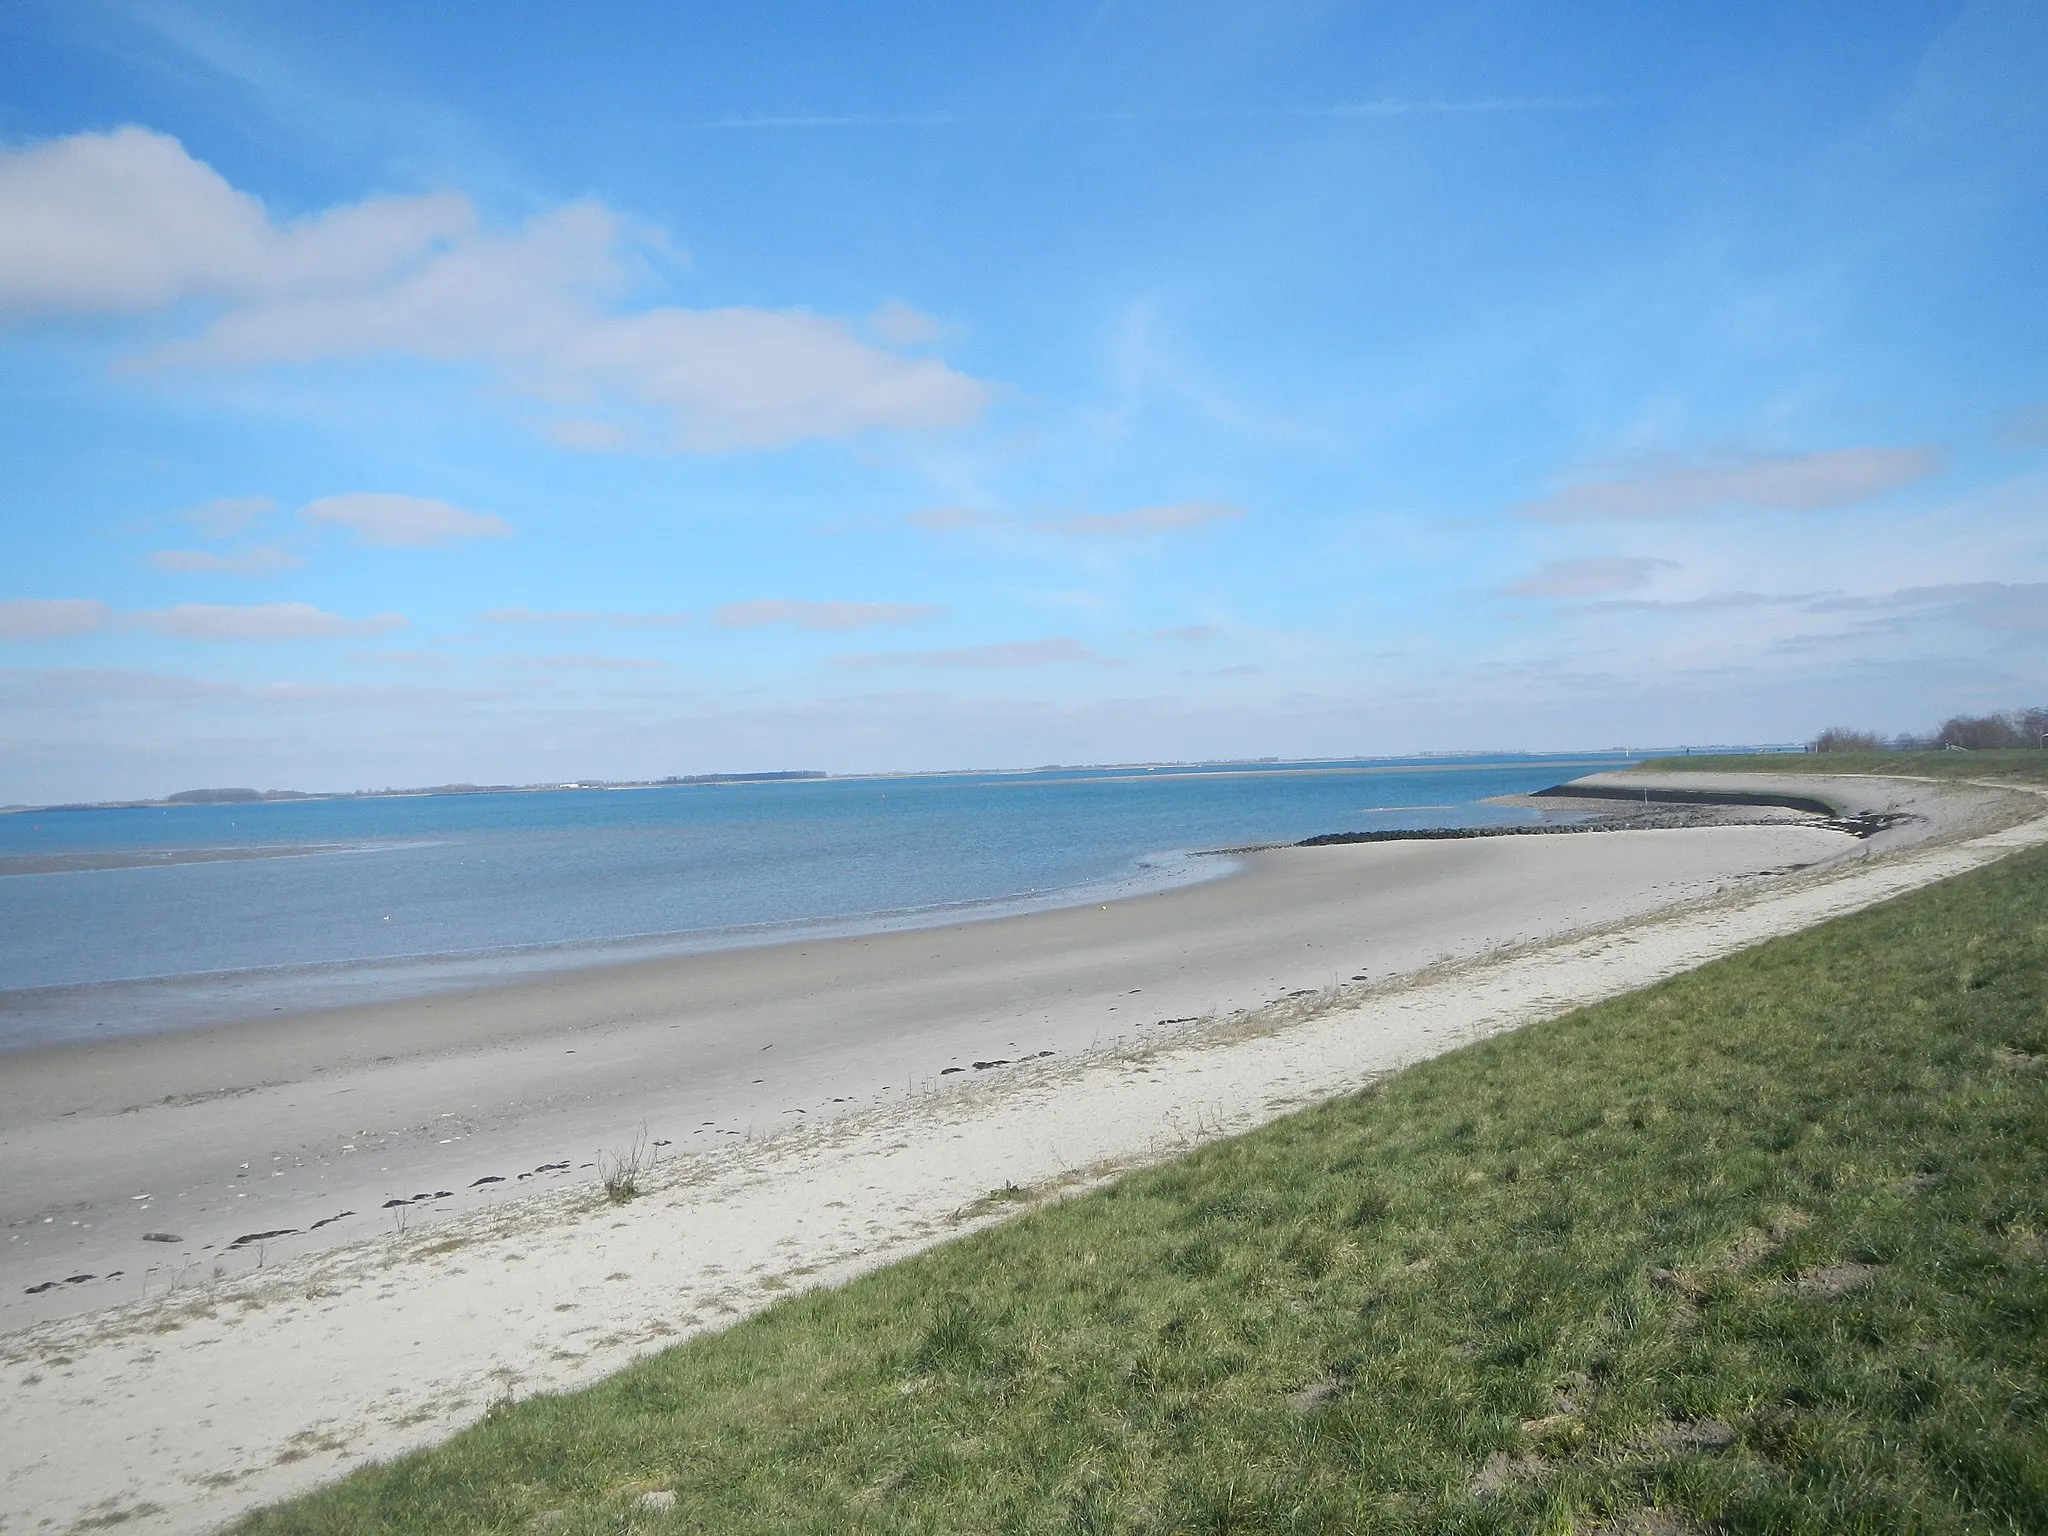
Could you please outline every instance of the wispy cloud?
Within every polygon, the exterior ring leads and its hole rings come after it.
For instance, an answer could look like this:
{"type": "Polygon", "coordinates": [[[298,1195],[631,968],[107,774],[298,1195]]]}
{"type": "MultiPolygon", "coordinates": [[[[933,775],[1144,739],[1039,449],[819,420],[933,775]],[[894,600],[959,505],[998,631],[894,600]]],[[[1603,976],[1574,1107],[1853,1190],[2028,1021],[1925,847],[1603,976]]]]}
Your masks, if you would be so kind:
{"type": "Polygon", "coordinates": [[[361,543],[389,547],[424,547],[443,546],[469,539],[509,537],[513,530],[496,514],[470,512],[437,499],[389,493],[354,492],[317,499],[301,509],[300,517],[310,524],[346,527],[354,532],[361,543]]]}
{"type": "Polygon", "coordinates": [[[504,669],[528,671],[625,672],[657,670],[668,665],[663,660],[643,658],[626,658],[590,653],[563,653],[544,655],[505,655],[490,658],[490,665],[504,669]]]}
{"type": "Polygon", "coordinates": [[[1727,591],[1711,593],[1688,599],[1657,600],[1651,599],[1609,599],[1583,604],[1579,611],[1591,613],[1623,613],[1674,614],[1712,612],[1772,606],[1785,606],[1802,602],[1805,596],[1776,596],[1748,591],[1727,591]]]}
{"type": "Polygon", "coordinates": [[[1105,660],[1076,637],[1056,637],[1041,640],[998,643],[964,648],[843,655],[834,659],[837,665],[852,668],[913,667],[979,669],[1011,669],[1101,662],[1105,660]]]}
{"type": "Polygon", "coordinates": [[[692,614],[680,611],[539,610],[523,607],[507,607],[486,611],[480,617],[484,622],[500,624],[551,625],[607,624],[619,628],[677,628],[692,621],[692,614]]]}
{"type": "Polygon", "coordinates": [[[1549,561],[1528,575],[1501,586],[1500,590],[1507,595],[1571,598],[1580,598],[1639,588],[1647,584],[1655,570],[1675,568],[1674,561],[1633,557],[1596,557],[1549,561]]]}
{"type": "Polygon", "coordinates": [[[1190,529],[1217,522],[1240,519],[1244,515],[1241,508],[1214,502],[1192,501],[1188,502],[1139,508],[1117,513],[1084,515],[1051,522],[1049,526],[1059,531],[1090,537],[1134,537],[1190,529]]]}
{"type": "Polygon", "coordinates": [[[1902,622],[1920,624],[1933,620],[1963,623],[1990,630],[2029,633],[2048,632],[2048,582],[2008,583],[1986,581],[1910,587],[1883,594],[1839,596],[1821,599],[1806,605],[1810,613],[1868,615],[1887,628],[1902,622]]]}
{"type": "Polygon", "coordinates": [[[218,498],[182,511],[176,515],[202,537],[215,540],[231,538],[245,529],[251,522],[273,510],[276,504],[272,498],[263,496],[218,498]]]}
{"type": "Polygon", "coordinates": [[[945,329],[939,322],[899,300],[890,299],[868,317],[867,326],[870,332],[890,346],[909,347],[930,345],[941,339],[945,329]]]}
{"type": "Polygon", "coordinates": [[[2048,401],[2015,409],[2001,418],[1994,429],[1994,440],[2002,447],[2018,451],[2048,446],[2048,401]]]}
{"type": "Polygon", "coordinates": [[[1861,503],[1940,472],[1948,460],[1944,449],[1926,447],[1863,447],[1801,454],[1701,462],[1672,458],[1649,461],[1628,474],[1574,484],[1552,495],[1521,504],[1516,510],[1527,516],[1551,522],[1652,519],[1722,511],[1815,511],[1861,503]]]}
{"type": "Polygon", "coordinates": [[[362,619],[351,619],[324,611],[304,602],[280,602],[246,606],[186,604],[135,614],[134,621],[142,627],[167,638],[206,641],[278,641],[370,636],[405,627],[407,620],[391,612],[362,619]]]}
{"type": "Polygon", "coordinates": [[[1238,520],[1245,515],[1242,508],[1220,502],[1192,501],[1135,508],[1120,512],[1023,518],[958,506],[930,508],[908,515],[909,524],[933,532],[981,531],[1020,534],[1048,534],[1094,539],[1130,539],[1189,530],[1210,524],[1238,520]]]}
{"type": "Polygon", "coordinates": [[[218,574],[251,577],[265,576],[302,566],[304,560],[278,544],[255,546],[237,554],[227,555],[204,551],[171,549],[155,551],[148,558],[148,563],[157,570],[174,574],[218,574]]]}
{"type": "Polygon", "coordinates": [[[453,669],[458,659],[444,652],[415,650],[352,651],[349,659],[437,672],[453,669]]]}
{"type": "Polygon", "coordinates": [[[931,604],[841,601],[811,601],[766,599],[729,603],[712,611],[712,622],[723,627],[750,627],[787,624],[806,629],[836,631],[910,624],[936,618],[946,610],[931,604]]]}
{"type": "Polygon", "coordinates": [[[1000,526],[1009,521],[995,514],[961,506],[943,506],[921,510],[908,515],[906,521],[912,525],[929,531],[944,532],[975,528],[1000,526]]]}

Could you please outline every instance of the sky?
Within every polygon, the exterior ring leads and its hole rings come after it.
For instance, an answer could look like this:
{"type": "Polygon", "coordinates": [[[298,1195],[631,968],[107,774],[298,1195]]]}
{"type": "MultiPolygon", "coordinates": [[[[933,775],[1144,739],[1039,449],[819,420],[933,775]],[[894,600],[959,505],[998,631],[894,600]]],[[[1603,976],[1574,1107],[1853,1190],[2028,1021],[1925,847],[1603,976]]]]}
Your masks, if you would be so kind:
{"type": "Polygon", "coordinates": [[[2048,16],[2040,4],[1222,3],[1218,0],[994,0],[988,4],[123,3],[15,0],[0,31],[0,803],[140,797],[205,786],[330,789],[793,769],[867,770],[1800,740],[1833,723],[1896,732],[2048,699],[2048,16]]]}

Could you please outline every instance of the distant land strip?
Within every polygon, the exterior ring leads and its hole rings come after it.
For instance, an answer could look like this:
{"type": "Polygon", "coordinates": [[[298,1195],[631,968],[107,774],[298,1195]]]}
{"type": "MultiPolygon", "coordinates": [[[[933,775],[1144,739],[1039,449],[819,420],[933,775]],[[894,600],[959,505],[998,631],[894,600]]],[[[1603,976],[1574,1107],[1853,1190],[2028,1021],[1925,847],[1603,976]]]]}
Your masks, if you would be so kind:
{"type": "Polygon", "coordinates": [[[725,773],[671,776],[653,780],[619,781],[586,780],[515,785],[458,783],[408,788],[316,792],[229,787],[180,791],[158,799],[148,799],[0,807],[0,814],[50,813],[194,806],[258,804],[275,802],[553,792],[564,790],[614,790],[825,779],[830,775],[820,770],[783,770],[748,773],[725,773]]]}

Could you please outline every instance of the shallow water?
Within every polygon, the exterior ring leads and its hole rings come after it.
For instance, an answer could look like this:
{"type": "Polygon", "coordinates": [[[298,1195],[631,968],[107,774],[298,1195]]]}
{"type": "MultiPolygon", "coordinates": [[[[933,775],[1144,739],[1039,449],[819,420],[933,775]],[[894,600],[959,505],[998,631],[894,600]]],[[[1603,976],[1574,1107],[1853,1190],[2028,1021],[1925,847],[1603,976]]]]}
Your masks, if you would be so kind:
{"type": "Polygon", "coordinates": [[[1496,824],[1536,815],[1481,803],[1627,760],[1612,756],[1381,760],[1167,769],[1066,770],[683,786],[627,791],[569,790],[0,815],[0,872],[0,892],[0,1050],[410,995],[527,972],[820,933],[870,931],[1101,899],[1222,874],[1230,863],[1202,851],[1345,830],[1496,824]]]}

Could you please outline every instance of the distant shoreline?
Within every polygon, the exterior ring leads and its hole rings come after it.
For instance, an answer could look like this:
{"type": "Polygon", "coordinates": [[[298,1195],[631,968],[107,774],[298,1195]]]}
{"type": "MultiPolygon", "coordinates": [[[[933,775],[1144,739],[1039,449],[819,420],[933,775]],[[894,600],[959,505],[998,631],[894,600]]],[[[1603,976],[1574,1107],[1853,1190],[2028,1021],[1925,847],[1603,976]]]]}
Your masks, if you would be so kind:
{"type": "MultiPolygon", "coordinates": [[[[1598,767],[1621,762],[1642,762],[1674,748],[1614,748],[1555,752],[1483,749],[1346,757],[1223,759],[1114,763],[1043,764],[1024,768],[977,767],[841,773],[818,770],[785,770],[669,776],[658,779],[617,781],[590,779],[517,785],[456,783],[402,788],[314,791],[225,788],[181,791],[159,798],[0,806],[1,815],[449,796],[615,791],[790,782],[849,781],[979,776],[1018,777],[1050,773],[1295,773],[1318,770],[1347,771],[1355,765],[1403,765],[1412,771],[1426,767],[1449,770],[1462,766],[1461,760],[1495,759],[1548,760],[1560,768],[1598,767]]],[[[1712,749],[1790,756],[1790,747],[1712,749]]]]}
{"type": "Polygon", "coordinates": [[[112,810],[211,807],[379,799],[653,789],[797,781],[821,781],[832,776],[817,770],[785,770],[755,773],[690,775],[643,781],[587,781],[505,785],[453,784],[397,789],[316,792],[228,788],[182,791],[157,799],[59,803],[46,805],[0,807],[0,815],[47,814],[112,810]]]}

